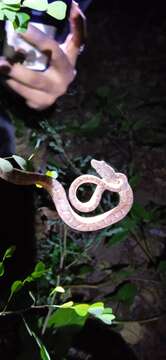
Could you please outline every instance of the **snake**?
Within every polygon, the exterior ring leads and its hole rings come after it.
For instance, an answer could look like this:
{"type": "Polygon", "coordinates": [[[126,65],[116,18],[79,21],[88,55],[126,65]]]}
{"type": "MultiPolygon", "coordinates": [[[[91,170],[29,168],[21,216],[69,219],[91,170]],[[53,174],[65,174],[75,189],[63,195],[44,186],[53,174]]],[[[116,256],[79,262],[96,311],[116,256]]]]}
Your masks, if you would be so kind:
{"type": "Polygon", "coordinates": [[[17,185],[32,185],[37,183],[47,190],[53,201],[59,216],[63,221],[67,225],[74,230],[87,232],[100,230],[116,223],[123,219],[131,209],[133,202],[133,192],[130,186],[127,178],[125,174],[117,172],[103,160],[99,160],[91,159],[91,166],[99,176],[88,174],[82,175],[75,179],[70,186],[68,197],[67,197],[66,192],[62,184],[56,179],[40,173],[21,170],[12,167],[9,171],[3,171],[0,167],[0,178],[17,185]],[[95,210],[99,206],[103,194],[106,190],[112,192],[118,193],[119,197],[118,205],[103,213],[92,216],[82,216],[75,211],[87,213],[95,210]],[[78,199],[77,194],[79,187],[84,184],[94,184],[96,187],[90,199],[86,202],[82,202],[78,199]]]}

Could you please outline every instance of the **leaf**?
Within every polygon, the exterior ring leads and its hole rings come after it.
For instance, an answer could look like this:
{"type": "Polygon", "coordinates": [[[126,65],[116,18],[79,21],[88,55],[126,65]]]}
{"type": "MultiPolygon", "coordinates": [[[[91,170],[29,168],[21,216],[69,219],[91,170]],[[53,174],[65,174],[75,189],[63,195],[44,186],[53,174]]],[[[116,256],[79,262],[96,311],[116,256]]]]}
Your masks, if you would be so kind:
{"type": "Polygon", "coordinates": [[[121,221],[121,225],[123,229],[128,231],[129,232],[135,229],[135,228],[137,224],[136,220],[132,219],[128,216],[123,220],[121,221]]]}
{"type": "Polygon", "coordinates": [[[1,158],[0,159],[0,171],[5,172],[11,172],[13,169],[13,167],[8,160],[1,158]]]}
{"type": "Polygon", "coordinates": [[[152,212],[148,211],[145,210],[139,203],[135,202],[134,202],[131,212],[131,216],[133,216],[133,217],[138,219],[139,220],[149,221],[152,220],[153,216],[152,212]]]}
{"type": "Polygon", "coordinates": [[[40,355],[42,360],[51,360],[51,359],[47,350],[45,346],[42,344],[40,347],[40,355]]]}
{"type": "Polygon", "coordinates": [[[88,313],[89,307],[91,307],[87,304],[80,304],[73,306],[73,308],[78,315],[82,317],[86,316],[88,313]]]}
{"type": "Polygon", "coordinates": [[[51,360],[50,356],[46,348],[42,342],[34,332],[32,332],[26,322],[26,326],[28,331],[31,335],[32,336],[33,336],[40,350],[40,355],[42,360],[51,360]]]}
{"type": "Polygon", "coordinates": [[[45,270],[45,264],[41,261],[39,261],[36,265],[34,271],[34,272],[38,273],[39,271],[39,273],[43,272],[44,274],[45,270]]]}
{"type": "Polygon", "coordinates": [[[115,295],[113,295],[113,298],[119,301],[125,302],[129,305],[131,305],[132,304],[137,293],[137,289],[136,285],[128,282],[129,283],[122,284],[115,295]]]}
{"type": "Polygon", "coordinates": [[[88,310],[88,314],[89,313],[92,315],[97,316],[103,313],[104,309],[104,304],[101,302],[97,303],[95,303],[90,306],[88,310]]]}
{"type": "Polygon", "coordinates": [[[115,315],[111,314],[107,313],[109,314],[103,314],[96,316],[96,317],[106,324],[109,325],[111,325],[113,320],[115,319],[115,315]]]}
{"type": "Polygon", "coordinates": [[[45,273],[46,272],[45,265],[41,260],[40,262],[38,262],[34,269],[34,271],[28,276],[24,279],[23,283],[29,282],[27,283],[29,283],[43,276],[45,273]]]}
{"type": "Polygon", "coordinates": [[[0,21],[3,21],[4,19],[3,5],[3,4],[0,3],[0,21]]]}
{"type": "Polygon", "coordinates": [[[132,176],[129,181],[130,182],[130,186],[133,188],[135,188],[139,185],[140,181],[140,175],[138,174],[136,174],[132,176]]]}
{"type": "Polygon", "coordinates": [[[8,9],[4,9],[4,14],[7,19],[12,22],[15,20],[16,14],[14,11],[8,9]]]}
{"type": "Polygon", "coordinates": [[[24,0],[22,5],[25,7],[30,8],[34,10],[42,11],[46,11],[48,7],[48,1],[46,0],[24,0]]]}
{"type": "Polygon", "coordinates": [[[70,302],[67,302],[59,306],[61,308],[70,308],[74,305],[73,301],[68,301],[70,302]]]}
{"type": "Polygon", "coordinates": [[[123,337],[126,342],[132,345],[135,345],[142,339],[143,335],[143,327],[137,322],[126,322],[124,325],[123,329],[120,332],[121,336],[123,337]]]}
{"type": "Polygon", "coordinates": [[[124,239],[125,241],[128,235],[128,231],[126,230],[122,230],[121,232],[114,234],[108,242],[108,245],[111,246],[116,245],[124,241],[124,239]]]}
{"type": "MultiPolygon", "coordinates": [[[[48,170],[45,175],[47,175],[49,177],[56,179],[58,176],[58,172],[54,170],[55,171],[48,170]]],[[[43,186],[39,184],[35,183],[37,184],[35,184],[37,188],[42,188],[43,186]]]]}
{"type": "Polygon", "coordinates": [[[27,29],[30,18],[31,17],[27,14],[23,12],[20,12],[16,14],[16,17],[14,22],[13,23],[14,29],[18,32],[25,32],[27,29]]]}
{"type": "Polygon", "coordinates": [[[55,179],[59,176],[58,175],[57,171],[53,170],[48,170],[46,173],[47,176],[52,178],[56,178],[55,179]]]}
{"type": "Polygon", "coordinates": [[[17,155],[12,155],[12,157],[19,166],[21,169],[25,170],[26,168],[27,161],[23,158],[17,155]]]}
{"type": "Polygon", "coordinates": [[[13,296],[13,294],[18,292],[23,286],[23,282],[21,280],[17,280],[12,284],[11,289],[11,296],[13,296]]]}
{"type": "Polygon", "coordinates": [[[21,0],[3,0],[3,3],[7,5],[19,5],[21,2],[21,0]]]}
{"type": "Polygon", "coordinates": [[[109,308],[104,308],[103,313],[104,314],[112,314],[112,308],[108,307],[109,308]]]}
{"type": "Polygon", "coordinates": [[[4,274],[4,266],[3,262],[0,262],[0,276],[1,278],[4,274]]]}
{"type": "Polygon", "coordinates": [[[64,288],[60,286],[57,286],[51,291],[50,296],[51,296],[56,292],[60,293],[64,293],[65,292],[64,288]]]}
{"type": "Polygon", "coordinates": [[[55,1],[53,2],[49,4],[48,3],[47,13],[51,16],[57,19],[58,20],[62,20],[64,19],[66,15],[67,5],[66,6],[65,2],[61,1],[55,1]]]}
{"type": "Polygon", "coordinates": [[[6,251],[3,257],[3,261],[8,258],[11,258],[12,257],[14,252],[16,248],[16,246],[12,245],[14,246],[9,247],[6,251]]]}
{"type": "Polygon", "coordinates": [[[82,326],[84,325],[87,318],[87,316],[79,316],[74,309],[70,308],[60,308],[52,314],[49,319],[48,323],[48,327],[52,327],[51,326],[59,328],[59,327],[76,325],[78,326],[82,326]]]}

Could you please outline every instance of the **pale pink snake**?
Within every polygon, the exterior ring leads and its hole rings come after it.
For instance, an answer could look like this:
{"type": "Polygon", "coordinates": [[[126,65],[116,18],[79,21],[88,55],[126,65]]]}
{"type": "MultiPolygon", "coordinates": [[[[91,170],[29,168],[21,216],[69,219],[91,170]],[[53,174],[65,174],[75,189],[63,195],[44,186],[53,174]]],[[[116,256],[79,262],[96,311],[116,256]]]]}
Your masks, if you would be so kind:
{"type": "Polygon", "coordinates": [[[0,177],[7,181],[20,185],[41,184],[50,194],[60,217],[69,227],[79,231],[95,231],[106,227],[116,223],[125,217],[131,208],[133,201],[133,193],[126,176],[124,174],[115,172],[112,167],[107,164],[103,161],[92,160],[91,163],[92,166],[100,176],[102,178],[92,175],[83,175],[76,178],[71,185],[69,191],[70,204],[67,198],[66,193],[60,182],[55,179],[42,174],[13,169],[8,172],[3,172],[0,168],[0,177]],[[90,217],[82,217],[73,210],[72,206],[79,211],[88,212],[95,210],[100,203],[102,195],[105,190],[119,193],[119,204],[114,208],[101,214],[90,217]],[[84,203],[78,200],[76,193],[79,186],[86,183],[97,185],[95,190],[89,201],[84,203]]]}

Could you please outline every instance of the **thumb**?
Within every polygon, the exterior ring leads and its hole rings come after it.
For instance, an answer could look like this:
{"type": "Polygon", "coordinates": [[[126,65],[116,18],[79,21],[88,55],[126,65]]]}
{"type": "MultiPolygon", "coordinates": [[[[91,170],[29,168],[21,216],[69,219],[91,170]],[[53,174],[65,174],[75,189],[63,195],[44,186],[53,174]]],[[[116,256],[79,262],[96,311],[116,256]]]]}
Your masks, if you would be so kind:
{"type": "Polygon", "coordinates": [[[67,37],[66,41],[61,46],[61,47],[67,56],[70,62],[74,67],[79,54],[82,46],[84,46],[87,36],[86,18],[85,16],[79,7],[79,5],[74,1],[73,0],[72,4],[69,21],[70,21],[70,33],[67,37]]]}

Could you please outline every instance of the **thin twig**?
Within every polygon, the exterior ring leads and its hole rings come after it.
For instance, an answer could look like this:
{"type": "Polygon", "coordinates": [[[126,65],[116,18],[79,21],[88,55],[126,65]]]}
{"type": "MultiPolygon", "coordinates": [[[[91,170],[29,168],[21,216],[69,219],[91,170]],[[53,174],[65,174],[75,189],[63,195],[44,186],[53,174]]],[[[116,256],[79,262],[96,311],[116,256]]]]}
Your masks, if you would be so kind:
{"type": "MultiPolygon", "coordinates": [[[[64,263],[66,255],[67,247],[67,227],[64,223],[63,228],[63,243],[60,236],[59,240],[60,238],[60,260],[59,269],[60,273],[61,273],[64,267],[64,263]]],[[[51,304],[51,308],[50,306],[42,328],[42,335],[45,333],[49,319],[52,313],[53,309],[52,305],[53,307],[55,300],[55,299],[57,295],[56,292],[55,292],[52,297],[51,304]]],[[[57,279],[56,286],[59,286],[60,284],[60,274],[58,274],[57,279]]]]}
{"type": "Polygon", "coordinates": [[[135,240],[138,245],[142,250],[146,256],[150,261],[151,262],[155,265],[155,264],[154,260],[152,256],[147,249],[143,245],[140,240],[137,234],[133,229],[131,232],[134,237],[135,240]]]}
{"type": "Polygon", "coordinates": [[[42,128],[43,129],[50,135],[51,135],[57,145],[59,149],[59,151],[63,156],[67,164],[70,165],[70,166],[75,174],[79,176],[83,174],[82,173],[79,168],[78,169],[69,157],[67,153],[62,145],[62,140],[60,136],[55,130],[56,129],[51,128],[51,127],[46,120],[40,123],[40,124],[42,128]]]}
{"type": "Polygon", "coordinates": [[[113,324],[117,325],[128,323],[133,323],[138,322],[140,324],[144,324],[160,320],[164,315],[165,317],[166,313],[162,313],[164,314],[161,314],[157,316],[152,317],[152,318],[143,319],[139,320],[141,319],[131,320],[125,320],[113,321],[113,324]]]}
{"type": "MultiPolygon", "coordinates": [[[[4,316],[19,315],[25,314],[25,313],[33,311],[44,310],[50,308],[55,309],[60,307],[56,305],[42,305],[40,306],[32,306],[29,308],[24,309],[20,310],[12,311],[0,312],[0,317],[4,316]]],[[[113,324],[118,325],[128,323],[133,323],[137,322],[140,324],[144,324],[160,320],[161,319],[165,316],[166,316],[166,312],[162,312],[164,313],[157,315],[150,318],[143,319],[127,320],[119,320],[113,321],[113,324]]]]}

